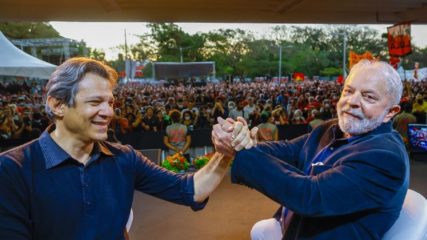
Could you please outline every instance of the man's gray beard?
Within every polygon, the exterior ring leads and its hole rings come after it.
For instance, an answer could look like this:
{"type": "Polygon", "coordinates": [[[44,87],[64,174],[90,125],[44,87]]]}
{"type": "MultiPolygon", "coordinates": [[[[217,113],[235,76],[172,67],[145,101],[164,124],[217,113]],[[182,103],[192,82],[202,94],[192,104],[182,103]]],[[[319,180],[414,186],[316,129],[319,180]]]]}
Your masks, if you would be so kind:
{"type": "Polygon", "coordinates": [[[352,135],[352,136],[359,135],[369,132],[375,129],[381,125],[382,124],[385,117],[388,112],[387,110],[384,110],[383,114],[382,114],[376,118],[370,119],[368,119],[360,112],[355,115],[359,116],[363,115],[362,120],[361,120],[354,118],[350,119],[349,117],[342,117],[342,112],[341,110],[338,116],[338,123],[340,128],[342,132],[352,135]]]}

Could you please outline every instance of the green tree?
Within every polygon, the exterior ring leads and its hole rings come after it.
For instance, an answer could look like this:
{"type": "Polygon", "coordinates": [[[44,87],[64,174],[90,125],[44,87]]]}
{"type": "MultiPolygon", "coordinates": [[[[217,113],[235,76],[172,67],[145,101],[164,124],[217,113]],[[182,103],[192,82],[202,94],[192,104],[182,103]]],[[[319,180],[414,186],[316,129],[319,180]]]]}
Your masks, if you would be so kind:
{"type": "Polygon", "coordinates": [[[290,46],[283,51],[287,53],[284,55],[283,64],[285,71],[300,71],[310,75],[319,75],[326,68],[338,68],[342,67],[342,62],[344,35],[347,35],[347,51],[352,50],[358,53],[369,51],[382,58],[386,58],[387,51],[386,39],[381,38],[377,31],[366,27],[350,26],[341,26],[301,27],[297,26],[291,27],[277,27],[273,28],[270,37],[275,40],[277,44],[290,46]]]}
{"type": "Polygon", "coordinates": [[[92,49],[90,49],[89,57],[93,59],[95,59],[101,61],[105,61],[105,52],[103,50],[94,48],[92,49]]]}
{"type": "Polygon", "coordinates": [[[419,48],[415,46],[412,46],[412,53],[408,55],[401,58],[402,63],[401,63],[404,69],[414,69],[415,67],[415,62],[418,62],[419,64],[419,68],[422,68],[427,66],[427,47],[423,49],[419,48]]]}
{"type": "Polygon", "coordinates": [[[323,51],[328,49],[328,39],[329,35],[328,34],[323,28],[303,27],[293,26],[292,29],[292,34],[290,37],[290,41],[297,44],[302,44],[307,47],[311,48],[313,50],[319,50],[323,51]]]}
{"type": "Polygon", "coordinates": [[[205,35],[205,44],[203,50],[204,58],[209,61],[214,61],[216,64],[217,76],[223,76],[229,79],[233,78],[235,76],[244,77],[245,72],[249,72],[245,68],[245,64],[242,63],[244,57],[249,51],[248,44],[253,40],[253,36],[240,29],[233,30],[229,29],[220,29],[215,31],[211,31],[205,35]]]}
{"type": "MultiPolygon", "coordinates": [[[[185,48],[185,50],[192,48],[191,36],[183,31],[178,25],[171,23],[152,23],[147,25],[151,32],[152,42],[156,47],[158,56],[157,59],[159,61],[171,61],[180,62],[180,48],[185,48]]],[[[184,61],[188,60],[187,56],[184,61]]]]}
{"type": "Polygon", "coordinates": [[[271,76],[276,74],[278,60],[277,62],[276,51],[273,40],[262,39],[250,41],[247,43],[248,51],[242,58],[240,65],[243,69],[245,76],[253,77],[260,76],[271,76]]]}
{"type": "MultiPolygon", "coordinates": [[[[140,35],[140,43],[129,46],[129,57],[135,60],[170,61],[179,62],[182,51],[183,61],[215,61],[217,76],[221,76],[225,79],[231,79],[235,77],[278,76],[278,63],[279,59],[278,46],[287,46],[282,48],[282,76],[289,75],[295,72],[302,72],[309,76],[318,75],[334,76],[342,74],[343,38],[347,35],[347,51],[352,50],[358,53],[369,51],[387,62],[388,57],[387,40],[375,30],[366,27],[352,26],[337,26],[305,27],[295,26],[291,27],[283,26],[275,26],[267,37],[255,38],[252,33],[237,29],[221,29],[205,33],[187,34],[180,27],[172,23],[153,23],[147,25],[150,30],[150,34],[140,35]]],[[[413,68],[415,60],[420,62],[422,68],[427,59],[427,50],[414,47],[412,54],[404,58],[404,67],[413,68]]],[[[124,46],[117,46],[124,55],[124,46]]]]}
{"type": "Polygon", "coordinates": [[[350,50],[351,50],[359,54],[369,51],[374,55],[385,59],[385,55],[387,47],[386,41],[379,35],[378,31],[371,29],[367,27],[347,26],[331,26],[326,28],[328,32],[328,38],[329,46],[328,50],[330,55],[329,58],[331,62],[331,67],[342,66],[343,46],[344,39],[344,35],[348,36],[347,37],[347,62],[348,60],[348,54],[350,50]]]}
{"type": "Polygon", "coordinates": [[[52,38],[61,37],[59,33],[48,23],[44,22],[0,22],[0,31],[7,37],[11,39],[21,39],[42,38],[52,38]]]}
{"type": "Polygon", "coordinates": [[[329,65],[329,61],[327,52],[316,49],[311,48],[306,45],[301,45],[295,52],[293,56],[291,56],[291,62],[292,66],[290,69],[290,74],[294,72],[302,72],[309,76],[318,75],[322,69],[329,65]]]}

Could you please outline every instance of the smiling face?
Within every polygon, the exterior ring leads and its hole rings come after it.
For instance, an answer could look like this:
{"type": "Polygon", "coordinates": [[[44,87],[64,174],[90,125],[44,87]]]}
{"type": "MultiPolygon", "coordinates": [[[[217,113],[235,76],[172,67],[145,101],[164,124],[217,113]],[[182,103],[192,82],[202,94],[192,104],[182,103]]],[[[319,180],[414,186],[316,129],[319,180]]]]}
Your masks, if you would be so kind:
{"type": "Polygon", "coordinates": [[[75,97],[75,102],[74,106],[67,106],[66,104],[62,104],[63,110],[63,118],[57,119],[57,127],[69,137],[75,138],[76,140],[84,142],[93,142],[107,139],[107,134],[108,126],[114,114],[113,108],[114,98],[112,93],[113,87],[111,83],[107,79],[91,73],[87,73],[79,83],[79,90],[75,97]]]}
{"type": "Polygon", "coordinates": [[[394,115],[398,113],[400,109],[398,105],[393,105],[393,101],[387,91],[388,82],[383,75],[378,69],[371,67],[364,67],[358,69],[347,78],[340,98],[337,107],[339,126],[341,130],[351,136],[363,134],[373,130],[385,122],[389,121],[394,115]]]}

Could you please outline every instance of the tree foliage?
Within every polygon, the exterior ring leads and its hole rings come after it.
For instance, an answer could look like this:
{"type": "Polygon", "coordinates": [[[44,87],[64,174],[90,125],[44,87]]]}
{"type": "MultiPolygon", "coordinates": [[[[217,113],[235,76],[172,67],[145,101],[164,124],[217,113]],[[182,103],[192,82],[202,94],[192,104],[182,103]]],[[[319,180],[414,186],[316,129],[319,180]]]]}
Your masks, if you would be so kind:
{"type": "Polygon", "coordinates": [[[96,60],[103,61],[105,60],[105,53],[104,51],[99,49],[93,48],[94,49],[90,49],[89,57],[96,60]]]}
{"type": "Polygon", "coordinates": [[[43,22],[0,22],[0,30],[7,38],[16,39],[21,39],[42,38],[53,38],[60,37],[60,35],[49,23],[43,22]]]}
{"type": "MultiPolygon", "coordinates": [[[[140,36],[140,42],[129,47],[129,57],[136,60],[169,61],[179,62],[182,54],[183,62],[196,61],[215,61],[217,75],[225,79],[230,79],[236,77],[277,76],[279,63],[279,46],[282,46],[282,76],[289,75],[295,72],[302,72],[309,76],[319,75],[326,76],[334,76],[342,74],[344,37],[347,38],[346,55],[351,50],[359,54],[369,51],[382,60],[388,61],[387,39],[377,31],[367,27],[349,26],[325,26],[319,27],[303,26],[277,26],[271,29],[270,33],[262,38],[256,37],[251,33],[240,29],[221,29],[204,33],[189,34],[183,31],[178,25],[171,23],[149,23],[148,27],[151,33],[140,36]]],[[[414,48],[413,54],[405,58],[404,64],[413,66],[414,61],[420,62],[422,68],[427,61],[427,49],[414,48]]]]}

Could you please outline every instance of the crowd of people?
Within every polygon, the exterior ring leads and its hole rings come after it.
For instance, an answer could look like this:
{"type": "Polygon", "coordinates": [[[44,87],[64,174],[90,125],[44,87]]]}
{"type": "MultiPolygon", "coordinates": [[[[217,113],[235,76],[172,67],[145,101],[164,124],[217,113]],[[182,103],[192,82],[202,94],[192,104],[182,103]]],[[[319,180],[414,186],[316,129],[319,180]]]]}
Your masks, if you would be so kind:
{"type": "MultiPolygon", "coordinates": [[[[396,70],[386,62],[362,60],[352,68],[343,86],[333,82],[306,81],[302,82],[279,83],[272,81],[208,84],[204,86],[127,84],[116,86],[117,73],[103,63],[87,58],[72,58],[60,65],[45,86],[35,83],[9,83],[1,86],[1,137],[7,139],[41,136],[0,154],[0,239],[128,239],[126,224],[132,216],[131,208],[135,190],[178,204],[190,207],[195,211],[202,210],[207,203],[209,195],[217,188],[226,174],[231,162],[230,178],[232,183],[244,185],[261,193],[281,205],[274,216],[257,222],[251,230],[251,239],[382,239],[398,219],[405,200],[409,195],[409,155],[401,136],[393,130],[392,122],[397,130],[409,122],[426,123],[427,101],[426,82],[402,82],[396,70]],[[107,139],[110,130],[115,134],[163,132],[165,145],[172,151],[186,153],[190,145],[188,132],[196,128],[208,128],[215,151],[205,166],[193,173],[178,174],[160,167],[130,145],[114,144],[107,139]],[[306,124],[313,128],[311,132],[288,141],[270,141],[278,138],[277,125],[306,124]]],[[[180,157],[174,163],[184,163],[184,159],[180,157]]]]}
{"type": "MultiPolygon", "coordinates": [[[[229,117],[235,119],[239,116],[245,118],[250,127],[259,126],[258,137],[260,141],[267,140],[278,140],[277,126],[291,124],[308,124],[312,129],[324,121],[336,117],[336,105],[340,96],[342,85],[331,81],[312,81],[281,83],[274,81],[255,81],[250,83],[210,83],[198,87],[181,85],[158,85],[135,83],[120,84],[114,91],[115,101],[114,105],[115,116],[110,126],[112,132],[119,137],[130,132],[171,132],[166,130],[168,126],[178,123],[185,127],[185,132],[203,128],[211,128],[216,122],[217,117],[229,117]],[[174,121],[170,114],[175,112],[174,121]]],[[[0,84],[0,140],[38,137],[49,124],[42,97],[45,85],[35,82],[10,82],[0,84]]],[[[404,117],[397,115],[395,126],[403,135],[407,132],[405,126],[408,122],[426,123],[427,101],[427,81],[419,82],[405,82],[404,90],[401,101],[403,112],[409,114],[404,117]]]]}

